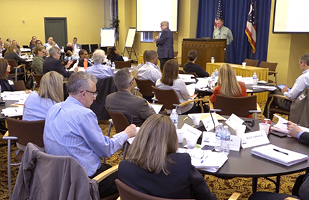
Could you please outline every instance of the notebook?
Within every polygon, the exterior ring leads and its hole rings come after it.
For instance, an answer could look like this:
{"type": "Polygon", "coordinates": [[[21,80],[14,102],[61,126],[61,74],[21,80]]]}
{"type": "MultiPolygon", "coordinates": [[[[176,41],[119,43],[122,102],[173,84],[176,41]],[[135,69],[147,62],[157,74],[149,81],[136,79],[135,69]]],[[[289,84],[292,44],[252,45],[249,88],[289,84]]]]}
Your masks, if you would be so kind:
{"type": "Polygon", "coordinates": [[[254,148],[251,151],[252,154],[258,156],[272,161],[286,166],[291,166],[298,163],[309,160],[308,159],[308,156],[304,154],[299,153],[282,148],[279,147],[271,144],[267,145],[254,148]]]}

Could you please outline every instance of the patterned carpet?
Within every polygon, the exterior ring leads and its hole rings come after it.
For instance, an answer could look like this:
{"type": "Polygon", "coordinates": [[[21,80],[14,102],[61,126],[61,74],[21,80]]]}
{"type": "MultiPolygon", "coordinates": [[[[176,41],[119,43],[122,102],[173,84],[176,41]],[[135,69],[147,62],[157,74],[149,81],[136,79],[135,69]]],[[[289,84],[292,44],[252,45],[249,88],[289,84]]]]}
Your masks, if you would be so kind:
{"type": "MultiPolygon", "coordinates": [[[[252,183],[250,178],[235,178],[226,180],[211,176],[206,175],[205,179],[210,189],[217,197],[217,199],[222,200],[228,199],[228,197],[234,192],[238,192],[242,195],[237,199],[242,200],[248,199],[248,198],[252,192],[251,189],[252,183]]],[[[7,171],[7,147],[0,147],[0,163],[0,200],[8,199],[7,171]]],[[[304,172],[280,177],[281,179],[280,193],[286,193],[290,194],[296,178],[304,172]]],[[[271,182],[263,178],[258,178],[258,191],[266,191],[275,192],[275,185],[271,182]]],[[[113,165],[118,164],[122,160],[120,156],[121,151],[115,154],[109,158],[107,158],[107,163],[113,165]]],[[[12,187],[14,186],[18,171],[18,167],[12,166],[12,187]]],[[[109,124],[108,121],[100,121],[99,124],[102,129],[103,133],[106,134],[108,129],[109,124]]],[[[12,157],[14,157],[14,151],[18,149],[14,146],[12,149],[12,157]]],[[[263,115],[259,115],[257,118],[262,119],[266,118],[263,115]]],[[[0,145],[6,143],[6,141],[0,140],[0,145]]],[[[112,135],[116,133],[114,127],[112,130],[112,135]]],[[[261,108],[264,108],[264,104],[260,104],[261,108]]],[[[272,178],[275,179],[275,177],[272,178]]]]}

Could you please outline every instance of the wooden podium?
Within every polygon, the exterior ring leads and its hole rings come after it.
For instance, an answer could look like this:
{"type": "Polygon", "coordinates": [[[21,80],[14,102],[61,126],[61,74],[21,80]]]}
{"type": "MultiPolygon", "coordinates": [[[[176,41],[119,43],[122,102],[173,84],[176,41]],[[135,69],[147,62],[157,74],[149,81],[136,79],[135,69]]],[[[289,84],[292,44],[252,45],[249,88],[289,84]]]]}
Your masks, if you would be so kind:
{"type": "Polygon", "coordinates": [[[182,64],[180,65],[184,66],[184,64],[188,62],[188,60],[187,55],[190,50],[196,50],[198,55],[197,56],[197,60],[195,63],[200,65],[205,71],[206,69],[206,63],[211,61],[211,57],[215,57],[215,62],[224,62],[224,58],[225,52],[224,50],[226,46],[226,39],[213,39],[193,38],[186,38],[188,39],[183,39],[182,44],[182,64]]]}

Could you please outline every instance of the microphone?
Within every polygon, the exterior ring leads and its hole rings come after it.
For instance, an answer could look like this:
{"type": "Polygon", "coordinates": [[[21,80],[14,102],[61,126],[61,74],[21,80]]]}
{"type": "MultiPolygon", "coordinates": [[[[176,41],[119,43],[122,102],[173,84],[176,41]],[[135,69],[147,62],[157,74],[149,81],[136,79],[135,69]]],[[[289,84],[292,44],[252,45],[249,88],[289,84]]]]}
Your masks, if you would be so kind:
{"type": "Polygon", "coordinates": [[[213,116],[211,112],[217,113],[215,112],[220,112],[223,110],[219,109],[210,109],[210,116],[211,116],[214,128],[214,132],[216,132],[215,122],[214,121],[213,116]]]}

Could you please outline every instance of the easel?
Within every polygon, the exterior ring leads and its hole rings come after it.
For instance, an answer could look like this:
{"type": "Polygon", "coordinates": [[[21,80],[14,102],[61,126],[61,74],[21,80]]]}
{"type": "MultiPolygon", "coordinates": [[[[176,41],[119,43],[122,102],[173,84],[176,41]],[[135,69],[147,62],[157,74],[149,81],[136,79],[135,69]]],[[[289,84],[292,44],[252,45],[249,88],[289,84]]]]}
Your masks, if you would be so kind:
{"type": "Polygon", "coordinates": [[[129,28],[127,36],[126,43],[122,54],[124,57],[125,51],[127,51],[129,59],[131,59],[131,55],[133,51],[136,58],[137,61],[137,58],[138,60],[137,55],[133,46],[134,39],[136,31],[136,28],[129,28]]]}

